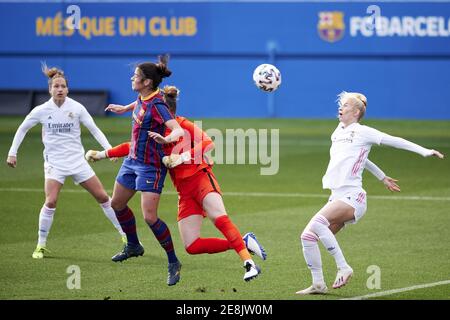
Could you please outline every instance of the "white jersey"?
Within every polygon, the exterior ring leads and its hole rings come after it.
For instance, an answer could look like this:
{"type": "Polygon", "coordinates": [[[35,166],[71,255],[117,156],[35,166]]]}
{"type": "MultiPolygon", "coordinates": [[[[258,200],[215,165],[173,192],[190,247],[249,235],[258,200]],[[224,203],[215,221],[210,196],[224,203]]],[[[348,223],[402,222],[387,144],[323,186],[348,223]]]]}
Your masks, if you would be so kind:
{"type": "Polygon", "coordinates": [[[380,145],[382,139],[385,134],[375,129],[362,125],[358,123],[354,123],[344,128],[344,124],[340,123],[331,136],[332,145],[330,149],[330,161],[326,172],[322,180],[324,189],[336,189],[345,186],[349,186],[362,187],[362,175],[372,144],[380,145]]]}
{"type": "Polygon", "coordinates": [[[38,123],[42,123],[42,140],[45,148],[43,153],[45,162],[49,165],[60,170],[71,170],[81,165],[86,161],[84,157],[85,152],[80,139],[81,132],[80,123],[82,123],[91,133],[104,149],[109,149],[111,146],[105,136],[95,124],[91,116],[83,105],[72,99],[67,97],[64,103],[59,107],[55,104],[52,98],[43,104],[36,107],[29,113],[17,131],[10,150],[8,156],[16,156],[19,147],[27,131],[38,123]]]}

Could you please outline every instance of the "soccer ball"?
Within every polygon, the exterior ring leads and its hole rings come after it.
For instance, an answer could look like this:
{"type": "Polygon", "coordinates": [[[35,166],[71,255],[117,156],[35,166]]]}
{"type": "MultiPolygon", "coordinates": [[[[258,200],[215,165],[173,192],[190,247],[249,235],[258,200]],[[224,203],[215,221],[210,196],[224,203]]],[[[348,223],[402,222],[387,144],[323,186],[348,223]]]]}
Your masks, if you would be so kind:
{"type": "Polygon", "coordinates": [[[267,92],[271,92],[277,90],[281,83],[281,74],[279,70],[274,66],[270,64],[261,64],[254,70],[253,77],[256,86],[260,89],[267,92]]]}

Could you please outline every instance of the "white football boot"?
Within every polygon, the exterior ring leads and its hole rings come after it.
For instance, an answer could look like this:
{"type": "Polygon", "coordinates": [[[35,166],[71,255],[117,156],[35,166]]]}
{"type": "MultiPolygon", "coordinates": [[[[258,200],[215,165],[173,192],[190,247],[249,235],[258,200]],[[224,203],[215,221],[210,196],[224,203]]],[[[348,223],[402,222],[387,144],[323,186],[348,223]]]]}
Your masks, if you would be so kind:
{"type": "Polygon", "coordinates": [[[340,288],[348,283],[353,274],[353,269],[349,267],[350,268],[343,269],[339,269],[337,273],[337,275],[332,287],[335,289],[340,288]]]}
{"type": "Polygon", "coordinates": [[[263,260],[266,260],[267,256],[267,255],[264,248],[258,241],[256,237],[253,232],[248,232],[250,233],[245,234],[243,238],[243,240],[249,253],[256,255],[263,260]]]}
{"type": "Polygon", "coordinates": [[[326,294],[328,289],[325,283],[316,283],[318,284],[313,284],[313,285],[303,290],[298,291],[295,293],[301,295],[320,294],[326,294]]]}
{"type": "Polygon", "coordinates": [[[255,278],[261,273],[261,269],[251,260],[246,260],[244,263],[244,267],[246,271],[244,275],[243,280],[247,281],[247,282],[255,278]]]}

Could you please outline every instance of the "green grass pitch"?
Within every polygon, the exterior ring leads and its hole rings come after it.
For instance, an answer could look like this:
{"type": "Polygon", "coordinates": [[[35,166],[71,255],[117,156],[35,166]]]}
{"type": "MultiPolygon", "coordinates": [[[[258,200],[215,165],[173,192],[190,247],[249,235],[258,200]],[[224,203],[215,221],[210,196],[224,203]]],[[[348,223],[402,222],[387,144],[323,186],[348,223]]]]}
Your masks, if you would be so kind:
{"type": "MultiPolygon", "coordinates": [[[[356,274],[348,285],[325,296],[299,297],[293,293],[310,285],[310,275],[302,256],[299,235],[313,214],[325,204],[328,192],[320,187],[329,158],[330,135],[336,126],[335,120],[257,119],[211,119],[203,121],[203,128],[233,129],[240,128],[280,128],[280,165],[278,175],[260,176],[260,165],[216,165],[214,170],[223,191],[227,211],[242,233],[253,231],[267,250],[268,261],[256,261],[262,268],[262,273],[256,280],[246,283],[242,280],[244,270],[236,253],[232,251],[219,254],[190,256],[184,251],[176,223],[177,197],[168,176],[158,212],[170,227],[177,254],[183,264],[181,281],[174,288],[166,285],[167,260],[164,253],[143,220],[138,195],[130,202],[138,220],[138,233],[146,251],[144,256],[116,264],[109,259],[122,248],[120,237],[91,196],[68,179],[60,196],[54,222],[47,244],[52,253],[42,261],[30,258],[36,244],[39,211],[44,201],[42,145],[39,126],[29,131],[19,151],[17,169],[7,167],[5,161],[14,133],[23,118],[1,117],[0,122],[0,153],[3,158],[0,174],[1,221],[0,226],[0,299],[225,299],[275,300],[341,299],[442,281],[450,280],[450,208],[450,163],[448,159],[424,158],[416,154],[391,148],[373,146],[370,158],[390,176],[398,178],[403,192],[393,195],[369,173],[364,173],[364,187],[368,194],[368,212],[358,224],[348,227],[338,234],[338,240],[348,260],[356,274]],[[67,289],[68,266],[79,266],[81,273],[81,289],[67,289]],[[366,284],[371,274],[367,273],[368,267],[375,265],[381,269],[380,289],[369,289],[366,284]]],[[[364,122],[389,134],[400,136],[450,156],[450,121],[391,121],[371,120],[364,122]]],[[[96,122],[114,145],[129,139],[129,118],[97,118],[96,122]]],[[[447,284],[382,296],[376,299],[450,299],[450,286],[447,284]]],[[[105,161],[92,165],[107,190],[111,192],[120,163],[105,161]]],[[[330,288],[335,276],[334,262],[321,246],[325,277],[330,288]]],[[[202,236],[221,236],[208,219],[204,219],[202,236]]],[[[101,148],[84,128],[83,143],[86,150],[101,148]]]]}

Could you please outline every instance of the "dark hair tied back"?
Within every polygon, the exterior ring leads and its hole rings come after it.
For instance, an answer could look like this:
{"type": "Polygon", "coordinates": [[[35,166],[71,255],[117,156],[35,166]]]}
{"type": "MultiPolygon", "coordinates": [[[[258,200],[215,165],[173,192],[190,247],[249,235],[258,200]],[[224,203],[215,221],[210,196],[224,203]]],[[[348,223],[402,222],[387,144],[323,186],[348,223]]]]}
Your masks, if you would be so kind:
{"type": "Polygon", "coordinates": [[[168,68],[167,64],[168,66],[169,55],[167,54],[163,55],[158,57],[159,62],[156,64],[158,71],[162,78],[169,77],[172,73],[168,68]]]}
{"type": "Polygon", "coordinates": [[[172,73],[168,68],[167,63],[168,65],[169,55],[158,56],[158,63],[146,62],[138,64],[136,68],[139,68],[142,73],[144,80],[149,79],[153,81],[152,88],[154,89],[158,88],[163,78],[169,77],[172,73]]]}

